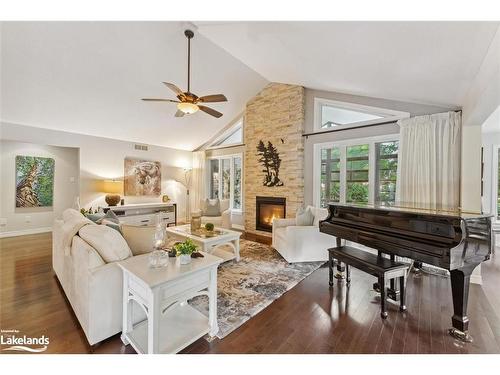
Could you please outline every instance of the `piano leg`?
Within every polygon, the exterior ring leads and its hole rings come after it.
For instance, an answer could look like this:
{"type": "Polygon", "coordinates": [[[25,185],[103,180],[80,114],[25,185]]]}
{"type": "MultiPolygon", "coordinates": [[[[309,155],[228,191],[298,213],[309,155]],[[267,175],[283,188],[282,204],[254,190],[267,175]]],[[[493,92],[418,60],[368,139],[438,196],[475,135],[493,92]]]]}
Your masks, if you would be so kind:
{"type": "MultiPolygon", "coordinates": [[[[342,273],[345,271],[345,267],[341,262],[337,262],[337,273],[335,274],[335,278],[339,280],[344,279],[344,277],[342,273]]],[[[337,247],[341,247],[342,246],[342,242],[341,238],[336,237],[336,245],[337,247]]]]}
{"type": "Polygon", "coordinates": [[[469,291],[470,279],[472,272],[477,265],[477,264],[460,269],[450,270],[454,314],[452,318],[452,324],[453,328],[449,329],[449,334],[458,339],[465,342],[472,342],[472,338],[468,333],[469,318],[467,316],[467,308],[469,291]]]}

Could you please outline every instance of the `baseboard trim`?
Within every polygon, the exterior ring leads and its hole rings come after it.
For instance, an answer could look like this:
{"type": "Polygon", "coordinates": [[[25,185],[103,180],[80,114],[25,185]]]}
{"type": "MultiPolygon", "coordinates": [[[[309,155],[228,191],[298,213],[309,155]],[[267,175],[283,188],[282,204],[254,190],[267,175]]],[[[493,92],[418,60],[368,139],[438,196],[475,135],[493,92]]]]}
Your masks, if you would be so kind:
{"type": "Polygon", "coordinates": [[[0,238],[13,237],[36,234],[51,232],[52,231],[52,227],[41,227],[43,228],[38,228],[22,230],[15,231],[1,232],[0,233],[0,238]]]}

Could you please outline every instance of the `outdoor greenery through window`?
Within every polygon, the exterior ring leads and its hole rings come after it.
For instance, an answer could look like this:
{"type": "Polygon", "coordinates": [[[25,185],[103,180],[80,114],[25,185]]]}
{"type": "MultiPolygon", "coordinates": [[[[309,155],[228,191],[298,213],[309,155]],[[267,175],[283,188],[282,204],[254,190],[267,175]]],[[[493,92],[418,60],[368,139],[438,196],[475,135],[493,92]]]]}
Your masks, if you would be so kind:
{"type": "Polygon", "coordinates": [[[375,198],[376,202],[383,205],[392,204],[396,203],[395,202],[397,171],[398,155],[398,141],[393,141],[389,142],[376,143],[377,171],[376,179],[377,178],[376,186],[377,188],[377,194],[375,198]]]}
{"type": "Polygon", "coordinates": [[[369,175],[368,177],[369,169],[369,145],[367,144],[352,146],[347,147],[347,156],[346,163],[347,161],[346,174],[347,185],[346,196],[346,202],[351,203],[368,203],[369,175]]]}
{"type": "Polygon", "coordinates": [[[396,136],[346,141],[342,141],[337,144],[325,144],[318,147],[315,162],[315,191],[315,202],[325,208],[330,202],[361,204],[372,203],[386,205],[395,204],[398,157],[398,147],[399,143],[396,136]]]}
{"type": "Polygon", "coordinates": [[[230,199],[230,208],[238,210],[242,208],[242,156],[236,155],[234,156],[224,156],[217,158],[209,159],[209,174],[208,179],[209,191],[208,195],[210,199],[230,199]]]}
{"type": "Polygon", "coordinates": [[[340,150],[338,147],[321,149],[321,190],[320,194],[321,206],[324,207],[329,202],[340,202],[340,165],[341,161],[340,156],[340,150]]]}

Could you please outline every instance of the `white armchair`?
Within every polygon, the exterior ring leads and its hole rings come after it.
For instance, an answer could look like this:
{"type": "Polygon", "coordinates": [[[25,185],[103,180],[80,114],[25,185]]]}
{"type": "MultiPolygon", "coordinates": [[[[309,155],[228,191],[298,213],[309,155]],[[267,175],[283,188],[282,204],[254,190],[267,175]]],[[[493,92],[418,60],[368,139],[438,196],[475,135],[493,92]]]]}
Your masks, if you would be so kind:
{"type": "MultiPolygon", "coordinates": [[[[220,200],[220,206],[221,216],[202,216],[201,218],[202,224],[211,223],[218,227],[226,228],[227,229],[231,229],[232,226],[231,211],[229,208],[230,203],[228,199],[220,200]]],[[[202,211],[205,211],[205,202],[203,199],[200,203],[200,207],[202,208],[202,211]]]]}
{"type": "Polygon", "coordinates": [[[336,242],[335,237],[326,234],[319,231],[319,221],[325,219],[328,214],[327,209],[317,208],[309,206],[314,215],[314,221],[312,226],[296,226],[296,219],[274,219],[272,227],[272,245],[283,257],[289,263],[301,262],[322,261],[328,260],[328,248],[335,246],[336,242]]]}

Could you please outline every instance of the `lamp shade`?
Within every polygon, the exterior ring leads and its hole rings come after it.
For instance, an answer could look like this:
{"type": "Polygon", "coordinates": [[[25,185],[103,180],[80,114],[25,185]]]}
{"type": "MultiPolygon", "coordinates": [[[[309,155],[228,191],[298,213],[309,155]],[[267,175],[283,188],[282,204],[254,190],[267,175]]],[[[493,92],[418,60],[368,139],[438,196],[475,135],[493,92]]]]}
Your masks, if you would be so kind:
{"type": "Polygon", "coordinates": [[[103,183],[103,192],[109,194],[121,194],[123,189],[123,182],[120,180],[104,180],[103,183]]]}

